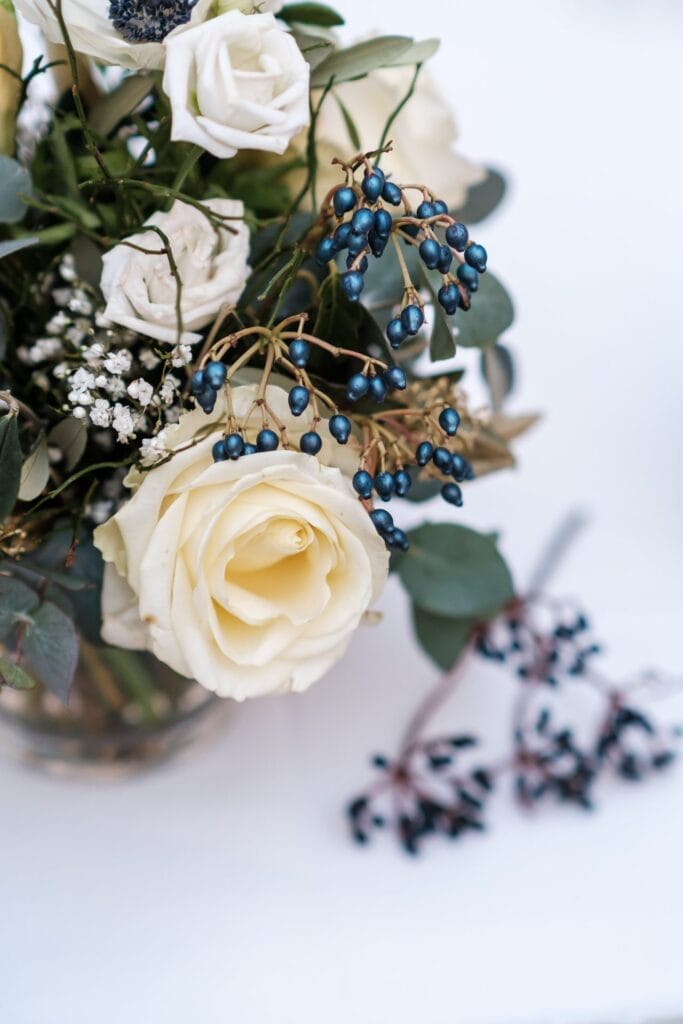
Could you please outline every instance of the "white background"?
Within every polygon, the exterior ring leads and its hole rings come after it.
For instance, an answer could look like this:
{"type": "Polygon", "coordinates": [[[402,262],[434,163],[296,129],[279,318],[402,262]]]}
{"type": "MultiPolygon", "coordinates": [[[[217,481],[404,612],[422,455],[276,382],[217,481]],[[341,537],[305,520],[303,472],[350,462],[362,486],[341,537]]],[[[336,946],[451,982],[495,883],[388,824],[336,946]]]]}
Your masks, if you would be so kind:
{"type": "MultiPolygon", "coordinates": [[[[382,602],[385,623],[358,635],[346,660],[322,683],[302,698],[254,703],[238,711],[221,741],[186,762],[122,785],[60,783],[5,765],[2,788],[0,1018],[8,1024],[226,1024],[410,1024],[539,1024],[610,1021],[683,1013],[683,773],[680,769],[644,787],[615,786],[604,793],[596,816],[561,809],[527,820],[500,799],[489,835],[454,846],[434,844],[414,863],[384,838],[366,851],[349,844],[340,806],[367,779],[366,755],[393,745],[409,710],[436,675],[411,641],[404,596],[391,584],[382,602]]],[[[358,35],[372,28],[445,38],[432,67],[459,110],[464,153],[502,166],[512,182],[508,202],[478,233],[516,298],[519,316],[509,338],[521,363],[516,409],[541,408],[547,420],[520,448],[522,469],[469,487],[464,522],[503,529],[505,550],[523,580],[545,533],[570,506],[589,510],[593,521],[556,579],[558,591],[577,594],[594,613],[615,673],[649,665],[681,669],[682,337],[680,236],[683,225],[681,121],[683,7],[675,0],[483,0],[473,3],[344,0],[343,10],[358,35]]],[[[480,672],[450,708],[450,722],[488,721],[495,732],[505,720],[505,678],[480,672]]],[[[681,700],[661,710],[683,721],[681,700]]]]}

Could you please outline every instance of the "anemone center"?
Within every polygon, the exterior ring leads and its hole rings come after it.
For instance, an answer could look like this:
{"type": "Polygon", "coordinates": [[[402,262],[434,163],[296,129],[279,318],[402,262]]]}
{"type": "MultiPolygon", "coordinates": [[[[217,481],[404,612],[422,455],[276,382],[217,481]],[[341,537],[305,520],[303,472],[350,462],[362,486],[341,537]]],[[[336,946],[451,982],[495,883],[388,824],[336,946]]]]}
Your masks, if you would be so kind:
{"type": "Polygon", "coordinates": [[[114,27],[126,41],[133,43],[160,42],[175,28],[190,21],[192,10],[198,0],[110,0],[108,16],[114,27]]]}

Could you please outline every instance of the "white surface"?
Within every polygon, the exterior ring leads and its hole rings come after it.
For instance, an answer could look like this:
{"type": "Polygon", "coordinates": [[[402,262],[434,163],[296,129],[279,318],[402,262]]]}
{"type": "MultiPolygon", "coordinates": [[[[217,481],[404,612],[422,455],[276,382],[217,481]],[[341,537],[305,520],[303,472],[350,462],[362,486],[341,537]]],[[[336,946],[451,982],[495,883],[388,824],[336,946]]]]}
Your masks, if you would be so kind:
{"type": "MultiPolygon", "coordinates": [[[[242,709],[222,741],[187,763],[121,786],[67,785],[5,767],[2,789],[2,971],[0,1018],[10,1024],[226,1024],[410,1024],[522,1024],[635,1019],[683,1011],[683,820],[683,771],[639,788],[614,787],[594,817],[562,809],[528,821],[500,800],[490,834],[455,846],[433,844],[416,864],[402,856],[386,838],[364,852],[348,843],[339,806],[367,777],[364,758],[375,749],[391,749],[408,710],[435,675],[409,639],[404,599],[392,585],[385,595],[385,624],[358,636],[345,663],[304,698],[256,703],[242,709]]],[[[679,3],[601,0],[460,4],[345,1],[341,6],[355,28],[449,35],[433,65],[460,109],[463,151],[503,165],[513,183],[506,206],[478,232],[516,297],[520,317],[509,337],[522,363],[517,408],[542,407],[548,420],[521,448],[522,469],[469,488],[464,521],[503,528],[505,549],[523,577],[547,528],[572,504],[588,508],[595,519],[558,578],[558,590],[578,593],[594,614],[616,671],[652,664],[681,669],[681,380],[683,376],[680,270],[682,207],[680,122],[682,9],[679,3]]],[[[501,714],[502,678],[489,673],[471,685],[450,710],[451,722],[501,714]]],[[[683,719],[682,701],[669,712],[683,719]]]]}

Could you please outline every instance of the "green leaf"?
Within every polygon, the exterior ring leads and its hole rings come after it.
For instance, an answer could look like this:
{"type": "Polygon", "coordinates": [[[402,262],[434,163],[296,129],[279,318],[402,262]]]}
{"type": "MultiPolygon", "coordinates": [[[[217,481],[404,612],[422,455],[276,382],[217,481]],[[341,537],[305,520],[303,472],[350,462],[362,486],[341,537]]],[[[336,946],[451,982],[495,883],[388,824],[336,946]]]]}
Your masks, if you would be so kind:
{"type": "Polygon", "coordinates": [[[5,643],[14,636],[19,620],[31,620],[34,613],[40,605],[40,600],[35,591],[21,581],[9,576],[0,575],[0,642],[5,643]]]}
{"type": "Polygon", "coordinates": [[[79,647],[78,635],[71,619],[52,602],[46,601],[40,607],[33,617],[33,622],[24,639],[24,655],[38,678],[48,690],[66,704],[77,664],[79,647]]]}
{"type": "Polygon", "coordinates": [[[412,47],[414,42],[410,37],[398,36],[385,36],[359,43],[345,49],[338,50],[328,56],[313,72],[311,78],[311,88],[322,88],[332,80],[336,83],[362,78],[378,68],[394,64],[412,47]]]}
{"type": "Polygon", "coordinates": [[[488,618],[497,613],[514,595],[514,587],[508,567],[498,551],[495,536],[485,535],[460,525],[428,523],[409,533],[410,549],[398,562],[397,570],[404,586],[414,602],[427,611],[452,618],[488,618]]]}
{"type": "Polygon", "coordinates": [[[342,115],[349,137],[352,146],[357,150],[362,149],[359,133],[351,115],[348,109],[339,97],[335,94],[333,94],[342,115]]]}
{"type": "Polygon", "coordinates": [[[297,23],[328,28],[344,25],[344,18],[333,9],[323,4],[311,2],[286,4],[280,11],[278,16],[289,24],[297,23]]]}
{"type": "Polygon", "coordinates": [[[510,326],[514,319],[514,308],[510,297],[501,282],[491,272],[487,272],[480,276],[478,292],[473,295],[471,309],[467,311],[459,310],[455,320],[457,328],[456,342],[458,346],[483,348],[494,343],[510,326]]]}
{"type": "Polygon", "coordinates": [[[21,667],[6,657],[0,656],[0,677],[9,687],[19,690],[27,690],[32,689],[37,685],[35,680],[21,667]]]}
{"type": "Polygon", "coordinates": [[[20,485],[18,496],[19,500],[25,502],[33,501],[43,493],[49,479],[50,469],[47,444],[45,436],[41,435],[31,452],[25,460],[22,466],[20,485]]]}
{"type": "Polygon", "coordinates": [[[487,175],[484,181],[472,186],[468,192],[464,205],[452,213],[458,220],[470,224],[478,223],[483,220],[495,210],[505,196],[507,186],[505,179],[500,172],[492,168],[486,168],[487,175]]]}
{"type": "Polygon", "coordinates": [[[22,455],[20,446],[17,420],[16,416],[10,413],[3,416],[0,421],[0,524],[11,514],[17,499],[21,476],[22,455]]]}
{"type": "Polygon", "coordinates": [[[416,503],[420,503],[429,500],[438,494],[442,485],[439,481],[433,478],[415,479],[416,471],[411,473],[414,479],[413,485],[406,496],[407,500],[416,503]]]}
{"type": "Polygon", "coordinates": [[[23,196],[30,196],[32,192],[32,185],[30,173],[15,160],[5,155],[0,155],[0,222],[9,223],[15,223],[22,220],[27,209],[23,196]]]}
{"type": "Polygon", "coordinates": [[[481,352],[481,371],[488,386],[491,398],[491,404],[494,412],[499,412],[505,399],[510,393],[514,385],[514,364],[510,351],[504,345],[495,344],[484,348],[481,352]]]}
{"type": "Polygon", "coordinates": [[[454,665],[466,647],[474,625],[474,619],[458,619],[435,615],[413,604],[413,622],[417,638],[422,648],[442,670],[448,670],[454,665]]]}
{"type": "Polygon", "coordinates": [[[437,288],[441,283],[441,277],[435,278],[421,264],[420,274],[430,293],[432,307],[431,312],[431,318],[433,323],[430,341],[430,356],[433,361],[437,361],[449,359],[455,355],[456,347],[454,336],[454,319],[448,317],[437,298],[437,288]]]}
{"type": "Polygon", "coordinates": [[[56,448],[61,452],[66,470],[70,472],[78,465],[87,445],[88,431],[83,421],[72,417],[67,417],[54,426],[48,435],[47,440],[48,446],[56,448]]]}
{"type": "Polygon", "coordinates": [[[322,64],[327,58],[333,50],[333,44],[330,40],[319,35],[313,34],[313,31],[305,32],[293,30],[291,33],[312,71],[322,64]]]}
{"type": "Polygon", "coordinates": [[[33,236],[31,237],[21,238],[12,240],[0,241],[0,259],[13,255],[18,252],[38,244],[40,240],[38,237],[33,236]]]}
{"type": "Polygon", "coordinates": [[[152,90],[154,86],[154,76],[141,74],[126,77],[120,86],[112,92],[106,94],[96,103],[91,112],[88,121],[90,128],[99,135],[106,136],[116,128],[119,123],[133,111],[152,90]]]}
{"type": "Polygon", "coordinates": [[[437,38],[432,38],[419,42],[415,42],[397,58],[387,63],[387,66],[403,66],[421,64],[433,56],[438,50],[440,46],[440,40],[437,38]]]}

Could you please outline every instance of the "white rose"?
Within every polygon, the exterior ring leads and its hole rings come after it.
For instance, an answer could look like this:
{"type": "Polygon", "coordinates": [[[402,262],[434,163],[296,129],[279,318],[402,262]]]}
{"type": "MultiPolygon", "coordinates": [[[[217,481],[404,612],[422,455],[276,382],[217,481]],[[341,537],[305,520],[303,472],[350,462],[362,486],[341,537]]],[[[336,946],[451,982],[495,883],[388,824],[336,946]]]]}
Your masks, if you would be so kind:
{"type": "MultiPolygon", "coordinates": [[[[110,11],[113,6],[109,0],[62,0],[62,14],[74,49],[105,63],[131,68],[159,68],[163,67],[164,53],[162,41],[168,33],[175,35],[189,26],[201,22],[211,14],[213,0],[200,0],[193,6],[185,0],[178,0],[176,5],[181,17],[187,16],[187,22],[175,26],[170,22],[164,24],[163,17],[153,19],[152,31],[155,41],[145,42],[134,37],[141,34],[133,24],[126,33],[116,29],[110,11]]],[[[15,0],[16,9],[30,21],[38,25],[50,42],[63,43],[63,35],[59,21],[46,0],[15,0]]],[[[119,0],[117,6],[124,10],[144,9],[143,0],[119,0]]]]}
{"type": "Polygon", "coordinates": [[[234,9],[215,19],[168,38],[165,44],[167,55],[163,86],[172,104],[172,139],[192,142],[221,158],[233,157],[238,150],[262,150],[282,154],[292,138],[309,123],[309,67],[292,36],[278,24],[272,14],[245,15],[234,9]]]}
{"type": "MultiPolygon", "coordinates": [[[[390,137],[394,143],[393,151],[382,159],[382,166],[396,183],[425,184],[453,210],[463,205],[470,187],[484,180],[486,172],[453,150],[459,132],[452,109],[429,75],[422,69],[413,95],[391,126],[390,137]]],[[[343,182],[338,168],[330,164],[333,157],[348,158],[357,148],[350,140],[348,130],[336,96],[350,113],[358,131],[361,151],[377,148],[388,118],[396,106],[399,98],[407,93],[414,71],[412,67],[377,69],[367,79],[342,83],[326,98],[316,123],[316,142],[318,161],[317,187],[320,198],[331,188],[343,182]]],[[[306,134],[294,140],[293,147],[299,156],[305,158],[306,134]]],[[[305,172],[299,170],[294,177],[293,186],[296,190],[303,182],[305,172]]]]}
{"type": "MultiPolygon", "coordinates": [[[[114,517],[96,530],[95,541],[106,562],[103,596],[103,638],[112,645],[150,649],[161,661],[220,695],[240,700],[266,694],[302,691],[316,681],[340,658],[366,610],[379,595],[388,573],[386,548],[350,486],[349,474],[357,464],[357,452],[328,441],[320,458],[341,458],[341,469],[300,453],[284,450],[246,456],[236,461],[212,462],[211,447],[223,433],[218,409],[209,419],[197,410],[182,417],[178,426],[169,430],[167,443],[174,448],[196,442],[145,474],[134,472],[129,482],[135,492],[114,517]],[[214,427],[206,437],[207,422],[214,427]]],[[[275,414],[284,422],[292,442],[311,425],[309,416],[292,418],[284,389],[269,385],[266,397],[275,414]]],[[[234,412],[245,417],[257,394],[256,385],[233,389],[234,412]]],[[[246,436],[252,441],[260,425],[260,413],[254,412],[246,436]]]]}
{"type": "Polygon", "coordinates": [[[144,253],[122,243],[104,255],[101,288],[107,302],[105,316],[111,321],[146,336],[170,343],[193,343],[201,336],[195,332],[210,323],[223,304],[237,302],[248,277],[249,232],[243,221],[243,204],[237,200],[211,199],[202,204],[214,213],[227,218],[226,227],[213,226],[202,210],[177,200],[168,213],[155,213],[147,223],[158,227],[168,239],[182,284],[181,295],[183,333],[179,340],[176,304],[177,283],[166,254],[161,236],[151,231],[142,231],[126,240],[154,254],[144,253]]]}

